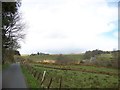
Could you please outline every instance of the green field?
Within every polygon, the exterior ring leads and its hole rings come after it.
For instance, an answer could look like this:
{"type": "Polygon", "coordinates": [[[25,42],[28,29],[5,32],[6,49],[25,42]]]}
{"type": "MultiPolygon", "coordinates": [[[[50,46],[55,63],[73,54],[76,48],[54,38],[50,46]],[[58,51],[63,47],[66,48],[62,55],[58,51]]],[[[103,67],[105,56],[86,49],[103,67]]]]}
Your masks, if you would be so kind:
{"type": "MultiPolygon", "coordinates": [[[[99,65],[97,64],[86,64],[82,63],[78,64],[64,64],[64,61],[63,64],[53,63],[34,63],[34,60],[35,61],[46,60],[44,59],[51,60],[58,60],[59,55],[43,55],[27,56],[23,56],[24,59],[27,60],[26,64],[32,66],[34,70],[35,70],[40,73],[41,73],[40,77],[38,81],[40,82],[42,78],[43,72],[46,71],[45,80],[43,83],[43,85],[41,87],[47,88],[49,84],[51,78],[52,78],[52,82],[50,86],[50,88],[59,88],[60,86],[60,79],[62,82],[62,88],[117,88],[118,86],[118,72],[117,68],[110,67],[104,66],[102,66],[100,65],[106,63],[106,64],[110,64],[106,62],[107,61],[113,60],[110,58],[113,58],[111,54],[102,54],[98,56],[97,57],[97,61],[106,61],[99,65]],[[33,62],[29,62],[29,61],[33,61],[33,62]]],[[[84,59],[83,54],[71,54],[69,55],[64,55],[62,56],[67,57],[67,61],[71,60],[80,61],[84,59]]],[[[65,60],[66,60],[66,58],[62,58],[65,60]]],[[[31,75],[30,72],[29,74],[31,75]]],[[[27,68],[26,70],[28,70],[27,68]]]]}
{"type": "MultiPolygon", "coordinates": [[[[53,80],[51,86],[51,88],[59,88],[60,83],[59,81],[62,76],[62,88],[117,88],[118,84],[118,77],[119,76],[115,75],[99,74],[86,72],[75,71],[67,70],[61,70],[48,68],[36,66],[37,65],[32,64],[32,67],[36,70],[42,74],[45,71],[46,71],[45,80],[43,83],[43,87],[47,87],[49,83],[51,77],[53,80]]],[[[106,72],[111,72],[110,70],[106,72]]],[[[42,77],[42,76],[41,74],[41,76],[40,81],[42,77]]],[[[96,70],[98,69],[96,66],[96,70]]],[[[107,68],[106,69],[107,71],[107,68]]]]}
{"type": "Polygon", "coordinates": [[[68,69],[79,70],[77,71],[82,70],[92,71],[91,72],[95,71],[99,73],[104,72],[102,73],[106,72],[104,73],[110,73],[117,74],[118,72],[118,70],[117,69],[102,67],[91,66],[79,65],[61,65],[51,64],[53,65],[49,64],[34,64],[35,67],[39,67],[43,66],[47,67],[51,67],[55,68],[53,67],[58,68],[63,68],[68,69]]]}
{"type": "MultiPolygon", "coordinates": [[[[36,55],[34,56],[21,56],[24,57],[26,59],[28,59],[36,61],[48,59],[49,60],[57,60],[57,59],[59,55],[36,55]]],[[[67,54],[69,55],[65,54],[67,55],[62,55],[69,58],[73,60],[83,60],[83,55],[81,54],[67,54]]]]}
{"type": "Polygon", "coordinates": [[[97,56],[97,60],[109,60],[109,61],[113,59],[113,56],[110,54],[102,54],[97,56]]]}

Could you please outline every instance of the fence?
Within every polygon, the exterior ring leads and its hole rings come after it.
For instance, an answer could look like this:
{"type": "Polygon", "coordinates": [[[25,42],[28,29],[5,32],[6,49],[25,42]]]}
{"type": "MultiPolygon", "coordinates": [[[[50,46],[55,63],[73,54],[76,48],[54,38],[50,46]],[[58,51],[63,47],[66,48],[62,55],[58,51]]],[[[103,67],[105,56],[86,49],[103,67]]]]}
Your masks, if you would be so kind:
{"type": "MultiPolygon", "coordinates": [[[[22,64],[23,68],[24,66],[26,70],[27,69],[30,74],[32,74],[33,77],[37,80],[38,80],[41,87],[42,88],[47,88],[49,90],[51,85],[52,85],[53,81],[53,77],[50,77],[50,80],[48,80],[49,84],[48,82],[48,86],[45,87],[44,82],[46,78],[46,71],[42,72],[38,71],[30,65],[26,64],[22,64]]],[[[63,80],[62,82],[62,75],[59,80],[59,88],[58,86],[59,90],[61,90],[63,80]]]]}

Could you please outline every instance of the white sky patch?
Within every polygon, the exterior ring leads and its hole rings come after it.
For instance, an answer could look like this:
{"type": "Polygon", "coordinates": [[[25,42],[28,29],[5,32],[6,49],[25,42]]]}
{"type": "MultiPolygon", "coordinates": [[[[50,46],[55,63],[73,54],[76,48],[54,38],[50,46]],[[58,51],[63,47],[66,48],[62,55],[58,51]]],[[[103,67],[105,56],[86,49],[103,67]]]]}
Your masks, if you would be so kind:
{"type": "MultiPolygon", "coordinates": [[[[118,26],[113,23],[113,22],[117,22],[118,18],[117,14],[118,12],[117,7],[109,7],[107,4],[106,0],[30,0],[22,0],[22,4],[21,11],[25,20],[29,27],[27,31],[28,31],[27,35],[26,36],[25,43],[21,43],[22,47],[19,51],[23,54],[29,53],[27,54],[33,53],[38,51],[42,52],[55,53],[79,53],[85,50],[101,49],[104,50],[113,50],[113,48],[117,48],[118,46],[117,40],[106,37],[101,36],[102,33],[109,32],[113,30],[118,26]]],[[[116,35],[117,31],[115,34],[116,35]]]]}

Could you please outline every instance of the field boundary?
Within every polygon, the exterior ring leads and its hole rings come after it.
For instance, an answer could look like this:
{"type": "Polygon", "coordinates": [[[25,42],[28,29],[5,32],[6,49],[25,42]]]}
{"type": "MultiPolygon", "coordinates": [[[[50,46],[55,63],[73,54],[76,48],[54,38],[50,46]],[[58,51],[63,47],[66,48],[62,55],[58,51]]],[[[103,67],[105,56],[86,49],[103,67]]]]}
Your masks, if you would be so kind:
{"type": "Polygon", "coordinates": [[[43,65],[45,66],[42,65],[40,65],[36,67],[41,67],[54,69],[60,70],[64,70],[77,71],[90,73],[102,74],[111,75],[118,75],[118,73],[105,72],[101,71],[102,72],[98,72],[90,70],[87,70],[83,69],[85,70],[81,69],[77,69],[65,68],[54,67],[48,66],[43,65]]]}
{"type": "MultiPolygon", "coordinates": [[[[40,87],[44,89],[47,88],[49,90],[51,85],[53,82],[53,77],[50,77],[48,81],[48,85],[46,86],[44,86],[44,82],[47,78],[46,75],[46,71],[42,72],[44,73],[38,71],[30,65],[26,64],[21,64],[24,68],[25,66],[25,70],[26,68],[30,74],[38,81],[39,81],[39,83],[40,87]]],[[[63,81],[61,76],[59,79],[59,85],[58,89],[61,90],[62,85],[63,81]]]]}

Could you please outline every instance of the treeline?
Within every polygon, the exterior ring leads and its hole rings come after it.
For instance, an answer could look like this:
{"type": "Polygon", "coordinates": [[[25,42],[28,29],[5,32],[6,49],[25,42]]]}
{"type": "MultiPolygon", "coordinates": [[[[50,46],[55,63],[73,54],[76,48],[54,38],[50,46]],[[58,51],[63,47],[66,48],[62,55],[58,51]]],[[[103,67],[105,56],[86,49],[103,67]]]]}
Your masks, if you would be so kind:
{"type": "Polygon", "coordinates": [[[19,12],[18,11],[19,7],[21,6],[21,2],[18,0],[17,1],[15,0],[15,2],[2,2],[2,58],[3,56],[2,60],[2,64],[5,64],[7,62],[14,62],[14,55],[16,54],[20,55],[19,51],[17,51],[18,47],[19,49],[20,47],[19,41],[24,38],[25,35],[23,31],[24,27],[24,25],[21,20],[21,16],[19,12]]]}
{"type": "Polygon", "coordinates": [[[91,59],[89,58],[94,57],[101,54],[111,54],[115,57],[118,57],[118,53],[120,53],[120,50],[116,50],[115,52],[115,50],[111,51],[104,51],[96,49],[97,50],[90,51],[86,51],[84,55],[84,59],[91,59]]]}
{"type": "Polygon", "coordinates": [[[30,54],[30,56],[41,55],[50,55],[45,53],[39,52],[35,53],[37,54],[30,54]]]}

